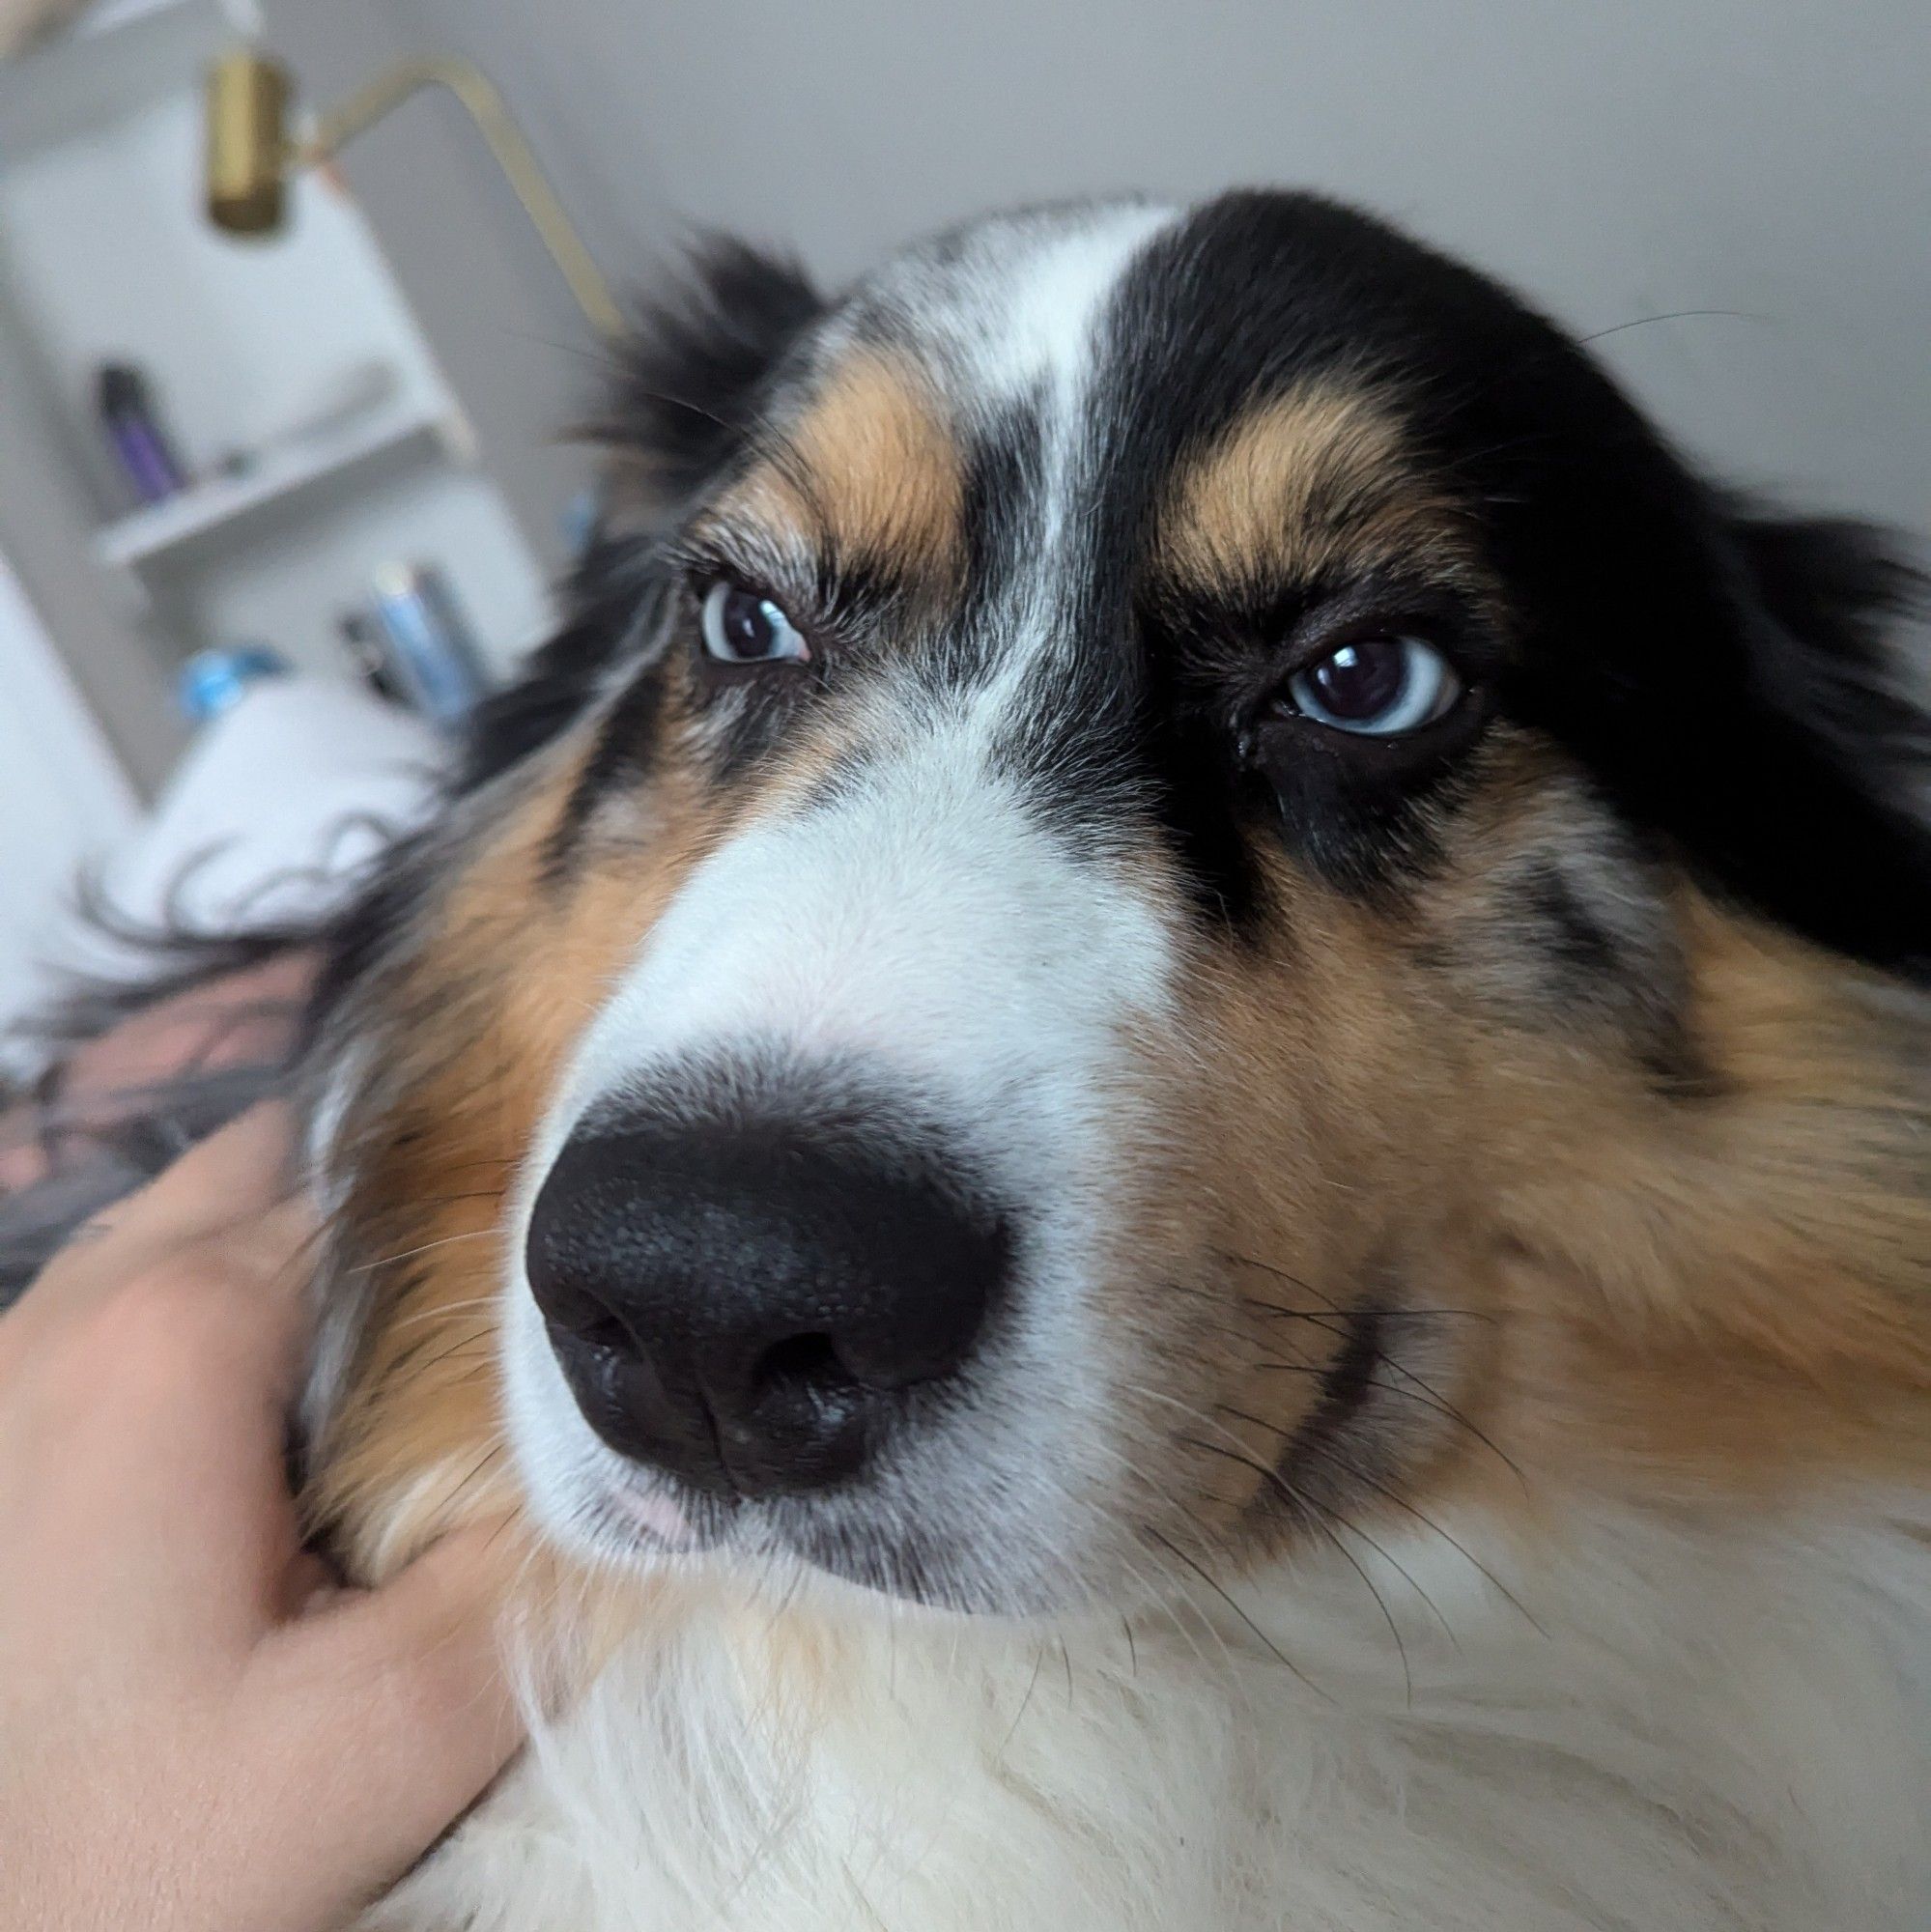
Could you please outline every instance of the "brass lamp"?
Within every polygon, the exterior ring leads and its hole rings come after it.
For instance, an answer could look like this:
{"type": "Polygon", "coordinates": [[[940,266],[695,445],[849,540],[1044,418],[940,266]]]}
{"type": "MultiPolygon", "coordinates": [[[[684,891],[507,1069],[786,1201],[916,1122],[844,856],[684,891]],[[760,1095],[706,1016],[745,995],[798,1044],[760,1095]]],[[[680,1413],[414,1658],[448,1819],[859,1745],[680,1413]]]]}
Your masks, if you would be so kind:
{"type": "Polygon", "coordinates": [[[206,204],[213,225],[238,236],[262,236],[278,231],[286,215],[286,185],[295,171],[329,160],[345,144],[418,92],[435,85],[445,88],[467,109],[588,321],[603,336],[615,340],[625,333],[622,316],[603,277],[544,175],[495,85],[473,65],[457,59],[429,57],[400,61],[316,120],[311,130],[298,141],[287,133],[293,86],[286,67],[254,48],[239,48],[218,59],[209,71],[206,99],[206,204]]]}

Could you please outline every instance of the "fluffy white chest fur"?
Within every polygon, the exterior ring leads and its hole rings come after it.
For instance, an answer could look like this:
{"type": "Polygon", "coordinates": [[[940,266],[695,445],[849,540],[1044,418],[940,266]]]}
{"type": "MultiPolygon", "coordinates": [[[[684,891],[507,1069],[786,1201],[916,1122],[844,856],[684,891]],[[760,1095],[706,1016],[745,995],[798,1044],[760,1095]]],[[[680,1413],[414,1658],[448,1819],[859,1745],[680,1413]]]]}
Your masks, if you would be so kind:
{"type": "Polygon", "coordinates": [[[1920,1932],[1931,1919],[1931,1550],[1920,1520],[1875,1512],[1823,1521],[1593,1517],[1534,1555],[1491,1547],[1475,1524],[1398,1543],[1354,1571],[1308,1563],[1249,1589],[1236,1611],[1217,1599],[1108,1625],[995,1629],[843,1601],[756,1604],[711,1589],[658,1608],[485,1804],[371,1918],[371,1926],[433,1932],[1920,1932]]]}

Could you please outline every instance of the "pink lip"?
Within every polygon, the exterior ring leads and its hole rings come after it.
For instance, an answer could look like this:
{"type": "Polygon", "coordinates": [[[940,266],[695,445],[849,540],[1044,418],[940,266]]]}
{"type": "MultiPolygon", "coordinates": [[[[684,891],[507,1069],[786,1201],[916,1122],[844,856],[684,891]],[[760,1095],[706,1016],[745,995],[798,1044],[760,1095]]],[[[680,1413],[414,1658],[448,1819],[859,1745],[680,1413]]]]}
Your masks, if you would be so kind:
{"type": "Polygon", "coordinates": [[[661,1493],[622,1488],[611,1492],[610,1501],[617,1511],[656,1540],[673,1548],[689,1548],[695,1540],[689,1520],[684,1510],[668,1497],[661,1493]]]}

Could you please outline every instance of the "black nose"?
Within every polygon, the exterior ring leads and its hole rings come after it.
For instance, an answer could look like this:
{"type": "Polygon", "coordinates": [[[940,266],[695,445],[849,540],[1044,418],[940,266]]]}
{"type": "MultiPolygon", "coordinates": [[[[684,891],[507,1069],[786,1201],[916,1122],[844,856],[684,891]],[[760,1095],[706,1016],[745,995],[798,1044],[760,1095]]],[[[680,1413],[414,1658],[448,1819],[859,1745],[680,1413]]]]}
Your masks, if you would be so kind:
{"type": "Polygon", "coordinates": [[[537,1197],[527,1240],[527,1274],[561,1367],[588,1422],[610,1445],[714,1493],[760,1495],[823,1487],[855,1473],[884,1434],[916,1411],[925,1392],[962,1367],[1008,1275],[1012,1242],[1008,1224],[921,1136],[795,1124],[651,1124],[582,1133],[564,1148],[537,1197]]]}

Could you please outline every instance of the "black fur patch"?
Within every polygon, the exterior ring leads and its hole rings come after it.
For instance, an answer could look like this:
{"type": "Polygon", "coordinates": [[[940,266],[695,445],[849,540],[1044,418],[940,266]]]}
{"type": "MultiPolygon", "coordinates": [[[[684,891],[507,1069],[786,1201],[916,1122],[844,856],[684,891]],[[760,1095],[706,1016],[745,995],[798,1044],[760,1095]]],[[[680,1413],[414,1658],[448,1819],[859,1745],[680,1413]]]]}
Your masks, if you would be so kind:
{"type": "Polygon", "coordinates": [[[1657,1092],[1672,1099],[1710,1094],[1712,1076],[1687,1027],[1685,967],[1661,904],[1649,899],[1640,877],[1610,905],[1598,905],[1551,860],[1531,866],[1519,883],[1510,905],[1510,935],[1495,935],[1497,943],[1515,942],[1532,954],[1535,979],[1557,1025],[1573,1028],[1606,1024],[1617,1032],[1657,1092]]]}
{"type": "Polygon", "coordinates": [[[682,503],[713,481],[756,425],[760,394],[783,358],[824,310],[823,301],[796,263],[726,237],[713,236],[692,250],[686,286],[667,299],[645,306],[633,351],[604,412],[588,426],[591,435],[617,454],[641,465],[651,484],[668,503],[682,503]]]}

